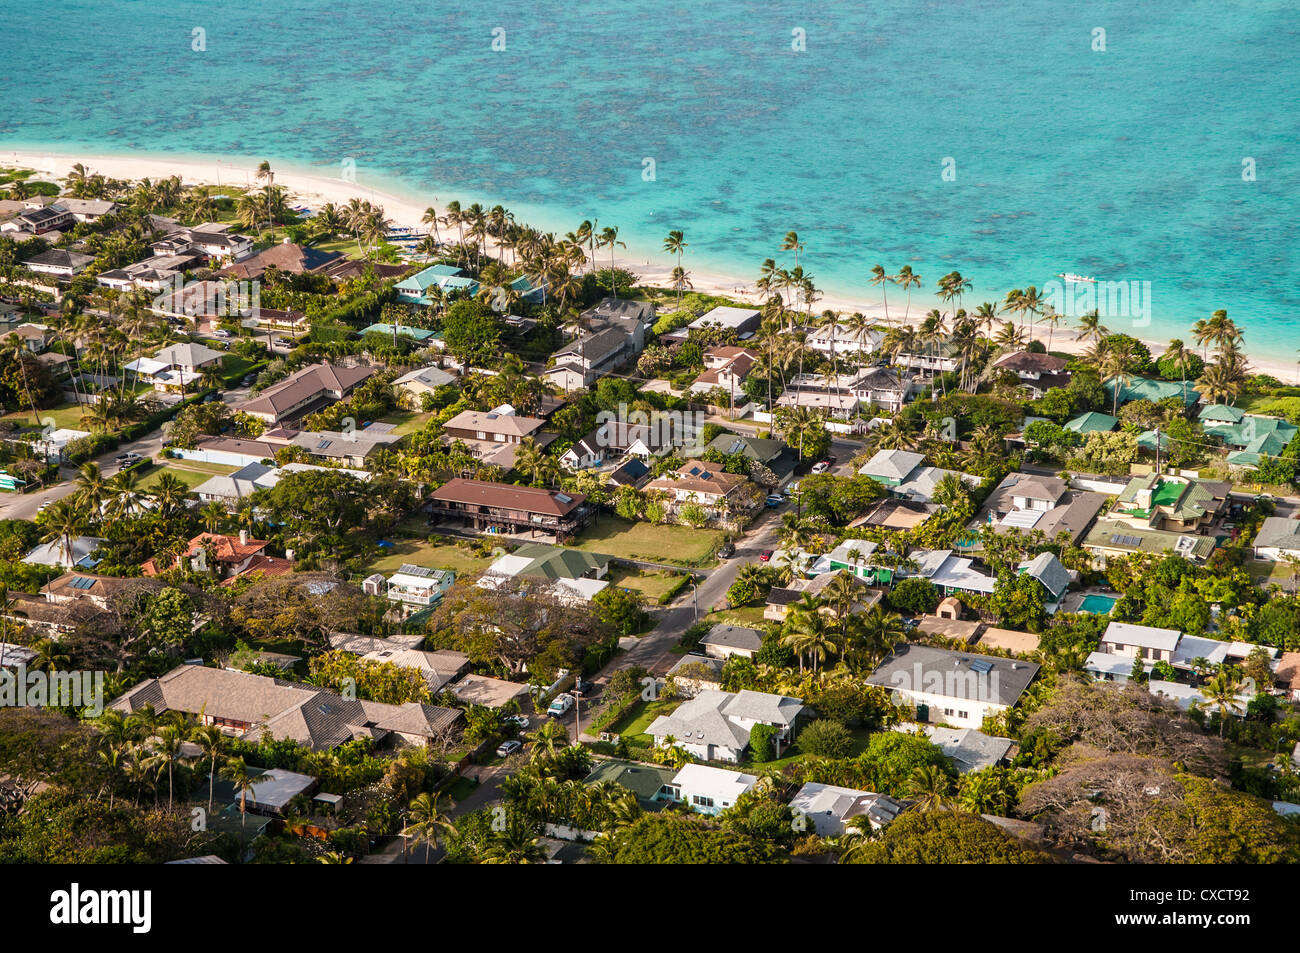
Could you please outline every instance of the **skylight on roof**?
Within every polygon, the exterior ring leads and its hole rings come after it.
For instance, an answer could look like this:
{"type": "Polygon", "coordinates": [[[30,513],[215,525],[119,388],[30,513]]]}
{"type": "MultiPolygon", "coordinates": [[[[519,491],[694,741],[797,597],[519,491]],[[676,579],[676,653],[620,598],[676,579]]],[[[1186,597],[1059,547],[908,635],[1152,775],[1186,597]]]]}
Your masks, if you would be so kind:
{"type": "Polygon", "coordinates": [[[565,504],[571,503],[574,499],[565,494],[561,493],[557,493],[554,498],[559,502],[565,504]]]}

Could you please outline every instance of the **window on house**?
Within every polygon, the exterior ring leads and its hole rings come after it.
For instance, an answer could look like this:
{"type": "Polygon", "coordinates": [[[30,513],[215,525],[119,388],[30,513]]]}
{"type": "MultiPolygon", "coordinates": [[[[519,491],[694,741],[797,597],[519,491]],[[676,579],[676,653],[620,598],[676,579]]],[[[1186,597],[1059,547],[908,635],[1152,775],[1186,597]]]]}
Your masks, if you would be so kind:
{"type": "Polygon", "coordinates": [[[963,719],[969,719],[969,713],[965,711],[959,711],[957,716],[963,719]]]}
{"type": "Polygon", "coordinates": [[[692,801],[696,806],[705,807],[714,807],[714,798],[697,795],[692,795],[692,801]]]}

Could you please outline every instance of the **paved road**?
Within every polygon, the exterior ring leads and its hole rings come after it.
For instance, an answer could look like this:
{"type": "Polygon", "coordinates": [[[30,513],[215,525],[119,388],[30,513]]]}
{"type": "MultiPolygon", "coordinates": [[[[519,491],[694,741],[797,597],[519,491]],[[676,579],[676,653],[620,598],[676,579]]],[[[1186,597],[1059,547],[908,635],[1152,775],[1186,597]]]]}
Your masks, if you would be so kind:
{"type": "MultiPolygon", "coordinates": [[[[59,482],[51,485],[42,490],[22,495],[0,494],[0,518],[32,520],[38,513],[42,504],[59,500],[75,491],[76,469],[72,467],[66,466],[61,469],[59,482]]],[[[159,458],[164,437],[162,430],[158,429],[136,440],[123,443],[117,448],[96,459],[105,475],[112,476],[121,469],[113,459],[124,452],[133,451],[148,459],[159,458]]],[[[222,399],[227,405],[234,405],[248,398],[248,388],[241,387],[223,392],[222,399]]]]}

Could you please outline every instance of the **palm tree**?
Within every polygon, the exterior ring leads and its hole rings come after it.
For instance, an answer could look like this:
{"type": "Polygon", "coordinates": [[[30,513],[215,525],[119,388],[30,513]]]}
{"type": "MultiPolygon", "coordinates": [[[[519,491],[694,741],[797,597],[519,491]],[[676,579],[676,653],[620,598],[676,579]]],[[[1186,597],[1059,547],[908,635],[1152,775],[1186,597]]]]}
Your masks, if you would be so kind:
{"type": "Polygon", "coordinates": [[[416,838],[417,842],[423,842],[426,849],[425,862],[430,860],[431,851],[438,849],[438,835],[455,833],[455,828],[449,816],[441,810],[440,803],[441,794],[420,793],[409,805],[409,814],[410,820],[404,832],[416,838]]]}
{"type": "Polygon", "coordinates": [[[559,722],[549,718],[545,723],[527,737],[532,743],[531,752],[533,761],[555,757],[563,748],[568,747],[570,739],[566,728],[559,722]]]}
{"type": "Polygon", "coordinates": [[[672,230],[663,242],[663,247],[664,251],[677,256],[677,263],[680,268],[683,253],[688,246],[684,239],[684,233],[680,230],[672,230]]]}
{"type": "Polygon", "coordinates": [[[896,277],[888,275],[882,265],[876,263],[871,270],[872,277],[869,280],[871,284],[881,287],[886,325],[890,324],[889,323],[887,297],[887,291],[886,286],[896,281],[896,277]]]}
{"type": "Polygon", "coordinates": [[[215,778],[225,742],[224,736],[218,728],[212,725],[205,725],[194,728],[190,738],[200,749],[202,756],[210,762],[208,814],[211,815],[213,806],[215,778]]]}
{"type": "Polygon", "coordinates": [[[618,239],[619,227],[607,227],[602,230],[596,243],[597,247],[609,247],[611,255],[611,295],[617,299],[617,281],[614,251],[616,246],[626,248],[626,244],[618,239]]]}
{"type": "Polygon", "coordinates": [[[890,653],[895,645],[906,640],[908,631],[898,613],[887,610],[877,603],[866,612],[856,615],[849,640],[854,654],[864,660],[867,666],[872,666],[890,653]]]}
{"type": "Polygon", "coordinates": [[[165,518],[169,517],[178,509],[184,506],[185,502],[193,497],[188,485],[173,474],[164,472],[158,479],[154,486],[151,494],[158,507],[159,514],[165,518]]]}
{"type": "Polygon", "coordinates": [[[1223,361],[1205,366],[1197,385],[1208,403],[1219,403],[1232,405],[1240,393],[1243,381],[1239,369],[1223,361]]]}
{"type": "Polygon", "coordinates": [[[796,232],[792,230],[787,233],[780,246],[781,251],[789,251],[793,250],[795,255],[795,266],[799,267],[799,256],[805,245],[801,243],[796,232]]]}
{"type": "Polygon", "coordinates": [[[907,301],[904,321],[906,324],[910,311],[910,295],[912,287],[920,287],[922,280],[921,276],[913,273],[911,266],[902,266],[898,275],[894,276],[893,281],[907,292],[907,301]]]}
{"type": "Polygon", "coordinates": [[[1230,666],[1220,666],[1219,671],[1201,687],[1201,691],[1211,706],[1218,709],[1220,716],[1220,737],[1224,737],[1228,715],[1242,710],[1242,706],[1238,697],[1241,681],[1240,671],[1230,666]]]}
{"type": "Polygon", "coordinates": [[[528,480],[532,486],[542,486],[555,476],[556,468],[555,458],[548,456],[530,436],[516,445],[513,469],[528,480]]]}
{"type": "Polygon", "coordinates": [[[677,293],[677,304],[680,309],[684,290],[694,287],[687,272],[682,267],[678,266],[673,269],[671,276],[671,286],[677,293]]]}
{"type": "Polygon", "coordinates": [[[483,855],[482,862],[486,864],[535,864],[544,863],[548,854],[536,835],[521,822],[512,820],[505,829],[493,837],[483,855]]]}
{"type": "Polygon", "coordinates": [[[948,804],[952,783],[950,776],[941,768],[931,764],[916,767],[905,785],[906,793],[916,800],[916,809],[923,812],[939,810],[948,804]]]}
{"type": "Polygon", "coordinates": [[[168,779],[169,787],[168,810],[172,811],[174,803],[174,766],[185,759],[182,752],[187,733],[183,728],[172,725],[160,729],[155,742],[153,760],[160,769],[165,767],[168,779]]]}
{"type": "Polygon", "coordinates": [[[811,660],[813,673],[817,671],[818,663],[842,652],[843,642],[842,637],[832,630],[818,604],[813,600],[811,608],[802,601],[791,609],[786,633],[780,642],[798,655],[802,673],[805,655],[811,660]]]}
{"type": "Polygon", "coordinates": [[[0,347],[0,358],[16,363],[20,369],[24,392],[33,413],[33,426],[40,426],[39,413],[37,409],[27,373],[27,362],[32,358],[26,346],[17,334],[10,334],[4,340],[3,347],[0,347]]]}
{"type": "Polygon", "coordinates": [[[77,507],[66,499],[62,499],[51,504],[44,512],[44,523],[46,530],[41,538],[41,542],[55,542],[61,551],[60,557],[70,569],[76,561],[73,548],[75,540],[80,536],[85,524],[84,517],[77,507]]]}
{"type": "Polygon", "coordinates": [[[243,852],[247,807],[248,801],[257,802],[254,790],[260,776],[249,774],[247,766],[242,756],[229,759],[222,773],[223,778],[231,781],[239,798],[239,807],[241,818],[241,857],[243,852]]]}

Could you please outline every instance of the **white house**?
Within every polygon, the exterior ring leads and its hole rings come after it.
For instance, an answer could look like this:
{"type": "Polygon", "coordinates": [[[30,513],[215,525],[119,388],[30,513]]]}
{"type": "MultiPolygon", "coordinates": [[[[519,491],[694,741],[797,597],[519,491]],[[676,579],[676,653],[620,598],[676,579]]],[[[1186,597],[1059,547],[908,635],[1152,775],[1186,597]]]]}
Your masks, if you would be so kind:
{"type": "MultiPolygon", "coordinates": [[[[397,572],[387,578],[384,585],[386,598],[390,601],[399,603],[404,607],[412,610],[428,606],[439,600],[453,584],[455,579],[455,572],[402,563],[397,572]]],[[[378,595],[377,591],[372,592],[371,580],[376,577],[372,576],[366,580],[364,588],[368,593],[378,595]]]]}
{"type": "Polygon", "coordinates": [[[699,764],[688,764],[681,769],[670,782],[661,789],[660,795],[674,802],[687,804],[700,813],[716,814],[734,805],[740,796],[751,790],[758,781],[757,776],[699,764]]]}
{"type": "Polygon", "coordinates": [[[738,693],[705,690],[682,704],[670,714],[656,718],[646,730],[658,746],[667,745],[669,739],[695,757],[708,761],[738,762],[749,741],[752,726],[761,723],[777,727],[777,746],[792,740],[795,721],[804,708],[801,699],[767,693],[745,690],[738,693]]]}
{"type": "Polygon", "coordinates": [[[1280,562],[1290,558],[1300,559],[1300,520],[1273,516],[1263,520],[1253,545],[1256,559],[1280,562]]]}
{"type": "Polygon", "coordinates": [[[1138,658],[1153,662],[1160,661],[1172,662],[1182,634],[1177,630],[1145,626],[1129,623],[1113,621],[1108,626],[1100,641],[1099,651],[1104,654],[1120,655],[1130,660],[1138,658]]]}
{"type": "Polygon", "coordinates": [[[1040,669],[1037,663],[938,648],[919,644],[903,644],[867,678],[867,684],[888,688],[900,703],[905,702],[916,706],[918,720],[964,728],[979,728],[987,715],[996,715],[1014,706],[1040,669]]]}
{"type": "Polygon", "coordinates": [[[860,790],[809,781],[802,786],[791,801],[790,806],[796,819],[802,818],[813,827],[810,832],[822,837],[840,836],[845,832],[847,822],[856,817],[866,815],[873,830],[879,830],[892,821],[901,811],[904,805],[890,796],[860,790]]]}

